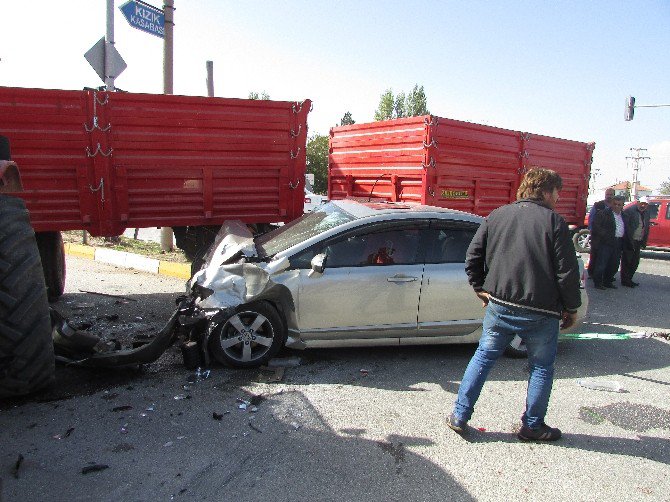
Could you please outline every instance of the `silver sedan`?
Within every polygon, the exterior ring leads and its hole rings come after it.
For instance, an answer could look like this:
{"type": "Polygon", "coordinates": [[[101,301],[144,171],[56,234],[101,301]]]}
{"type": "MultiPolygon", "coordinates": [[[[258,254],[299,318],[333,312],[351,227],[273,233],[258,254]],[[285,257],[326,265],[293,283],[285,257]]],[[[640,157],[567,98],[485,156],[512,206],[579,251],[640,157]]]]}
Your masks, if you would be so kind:
{"type": "Polygon", "coordinates": [[[482,219],[475,215],[437,207],[380,202],[362,202],[348,199],[329,203],[273,231],[253,239],[242,224],[225,225],[203,269],[191,279],[190,289],[196,308],[208,320],[207,343],[213,356],[220,362],[239,367],[249,367],[263,364],[284,346],[294,348],[461,343],[478,342],[485,310],[469,285],[464,269],[466,250],[482,219]]]}

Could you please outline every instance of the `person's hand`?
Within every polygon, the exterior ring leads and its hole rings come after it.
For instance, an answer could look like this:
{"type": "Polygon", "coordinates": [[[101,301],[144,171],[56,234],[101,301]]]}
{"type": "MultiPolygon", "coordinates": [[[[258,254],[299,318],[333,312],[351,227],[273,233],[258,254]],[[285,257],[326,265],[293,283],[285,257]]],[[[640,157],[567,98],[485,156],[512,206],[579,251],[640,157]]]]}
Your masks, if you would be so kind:
{"type": "Polygon", "coordinates": [[[560,326],[561,329],[566,329],[571,327],[576,324],[577,318],[577,313],[572,313],[565,311],[562,314],[562,318],[560,326]]]}
{"type": "Polygon", "coordinates": [[[488,306],[489,300],[489,296],[491,295],[485,291],[477,291],[476,294],[480,299],[482,301],[482,305],[484,308],[488,306]]]}

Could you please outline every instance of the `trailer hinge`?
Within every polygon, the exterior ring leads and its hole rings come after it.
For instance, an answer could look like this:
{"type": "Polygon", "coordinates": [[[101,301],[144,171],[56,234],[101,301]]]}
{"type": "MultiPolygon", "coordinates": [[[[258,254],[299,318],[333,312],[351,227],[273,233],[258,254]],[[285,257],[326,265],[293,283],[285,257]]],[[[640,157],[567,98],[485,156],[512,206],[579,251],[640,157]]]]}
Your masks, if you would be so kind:
{"type": "Polygon", "coordinates": [[[435,168],[436,166],[435,158],[431,157],[429,162],[428,163],[428,164],[422,162],[422,167],[423,169],[427,169],[429,167],[435,168]]]}
{"type": "Polygon", "coordinates": [[[528,158],[529,158],[529,155],[527,150],[523,150],[523,152],[519,152],[518,155],[519,159],[528,158]]]}
{"type": "Polygon", "coordinates": [[[100,191],[101,193],[101,201],[104,205],[105,200],[104,187],[104,179],[100,177],[100,181],[99,186],[95,188],[91,185],[89,185],[90,191],[93,193],[100,191]]]}
{"type": "Polygon", "coordinates": [[[110,148],[107,153],[106,153],[102,151],[100,143],[98,143],[96,149],[92,154],[88,146],[86,148],[86,152],[88,157],[95,157],[99,152],[102,156],[107,157],[111,156],[114,148],[110,148]]]}
{"type": "Polygon", "coordinates": [[[300,179],[298,178],[295,183],[291,183],[293,182],[289,181],[288,185],[291,190],[298,188],[298,187],[300,184],[300,179]]]}
{"type": "Polygon", "coordinates": [[[295,138],[299,135],[300,135],[302,126],[303,125],[299,124],[298,131],[296,132],[293,130],[291,130],[291,135],[294,139],[295,138]]]}
{"type": "Polygon", "coordinates": [[[430,143],[423,142],[423,147],[426,148],[433,147],[437,147],[438,144],[434,138],[432,138],[430,143]]]}
{"type": "Polygon", "coordinates": [[[292,150],[290,153],[290,158],[293,159],[297,158],[300,152],[300,146],[297,151],[294,153],[292,150]]]}
{"type": "Polygon", "coordinates": [[[430,126],[437,126],[438,124],[438,117],[432,117],[431,115],[431,118],[430,122],[427,116],[424,120],[424,124],[430,126]]]}
{"type": "Polygon", "coordinates": [[[434,191],[433,187],[428,187],[427,191],[431,197],[435,197],[435,189],[434,191]]]}
{"type": "Polygon", "coordinates": [[[101,128],[98,123],[98,119],[96,115],[93,118],[93,126],[89,128],[85,123],[84,126],[85,130],[90,133],[91,132],[95,129],[97,129],[103,132],[106,132],[111,129],[111,125],[109,122],[108,124],[105,128],[101,128]]]}
{"type": "Polygon", "coordinates": [[[520,132],[519,134],[522,141],[529,141],[530,139],[530,133],[526,132],[520,132]]]}

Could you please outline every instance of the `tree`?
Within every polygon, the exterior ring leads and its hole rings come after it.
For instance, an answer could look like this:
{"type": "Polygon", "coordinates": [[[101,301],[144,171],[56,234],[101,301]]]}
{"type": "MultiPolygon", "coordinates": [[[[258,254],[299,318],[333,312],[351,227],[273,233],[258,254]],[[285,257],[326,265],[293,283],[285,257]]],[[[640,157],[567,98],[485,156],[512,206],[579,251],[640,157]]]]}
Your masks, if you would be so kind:
{"type": "Polygon", "coordinates": [[[430,113],[427,108],[427,99],[423,87],[416,84],[409,94],[405,95],[405,93],[401,92],[394,96],[393,90],[389,89],[382,93],[378,107],[374,114],[374,119],[378,121],[399,118],[426,115],[430,113]]]}
{"type": "Polygon", "coordinates": [[[384,120],[388,120],[394,118],[395,101],[392,89],[388,89],[380,96],[380,100],[379,105],[377,109],[374,114],[374,119],[377,121],[384,120]]]}
{"type": "Polygon", "coordinates": [[[316,134],[308,138],[306,149],[306,172],[314,174],[315,179],[313,188],[315,193],[322,194],[327,193],[328,162],[329,142],[329,136],[316,134]]]}
{"type": "Polygon", "coordinates": [[[660,194],[666,195],[670,195],[670,177],[669,179],[661,183],[660,188],[659,190],[660,194]]]}
{"type": "Polygon", "coordinates": [[[414,116],[427,115],[430,113],[427,108],[427,100],[423,86],[419,87],[417,83],[408,95],[406,99],[406,110],[407,116],[414,116]]]}
{"type": "Polygon", "coordinates": [[[268,94],[264,91],[261,93],[260,98],[258,93],[254,91],[250,91],[248,97],[248,99],[255,100],[259,100],[257,99],[264,100],[269,100],[270,98],[269,94],[268,94]]]}
{"type": "Polygon", "coordinates": [[[348,110],[344,115],[340,121],[340,126],[348,125],[352,125],[356,123],[355,122],[352,117],[352,115],[348,110]]]}

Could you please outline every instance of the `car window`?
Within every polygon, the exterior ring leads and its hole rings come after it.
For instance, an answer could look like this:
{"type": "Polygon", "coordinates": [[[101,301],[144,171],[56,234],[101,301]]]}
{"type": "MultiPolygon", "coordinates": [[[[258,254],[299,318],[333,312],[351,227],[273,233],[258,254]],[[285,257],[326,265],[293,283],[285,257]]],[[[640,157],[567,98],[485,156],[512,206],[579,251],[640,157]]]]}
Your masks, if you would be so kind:
{"type": "Polygon", "coordinates": [[[348,213],[334,204],[326,204],[313,211],[302,216],[279,228],[258,237],[254,241],[260,257],[272,256],[276,254],[330,229],[356,219],[356,217],[348,213]]]}
{"type": "Polygon", "coordinates": [[[314,256],[320,253],[326,254],[326,268],[377,266],[420,263],[420,238],[421,232],[427,230],[427,221],[419,224],[397,226],[390,228],[386,225],[374,229],[366,228],[335,237],[327,241],[315,245],[289,258],[291,268],[308,269],[314,256]]]}
{"type": "Polygon", "coordinates": [[[426,259],[426,263],[436,264],[439,263],[464,263],[469,245],[473,238],[476,231],[476,227],[437,228],[431,230],[430,241],[427,250],[426,259]]]}
{"type": "Polygon", "coordinates": [[[670,204],[667,204],[666,207],[666,219],[670,219],[670,204]]]}
{"type": "Polygon", "coordinates": [[[657,203],[650,203],[649,206],[650,219],[654,220],[658,217],[659,211],[659,204],[657,203]]]}

